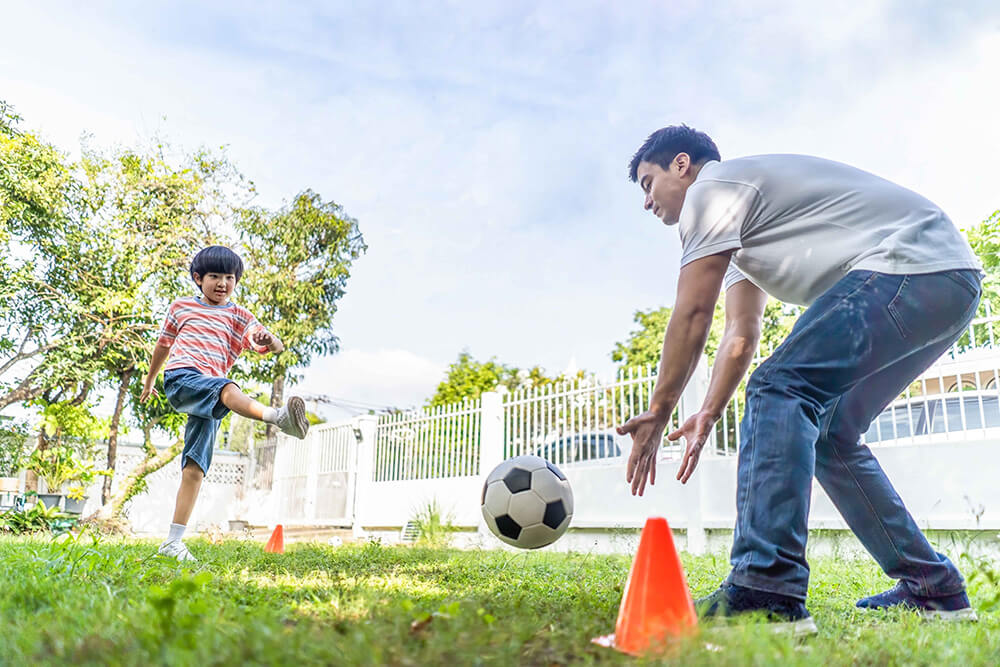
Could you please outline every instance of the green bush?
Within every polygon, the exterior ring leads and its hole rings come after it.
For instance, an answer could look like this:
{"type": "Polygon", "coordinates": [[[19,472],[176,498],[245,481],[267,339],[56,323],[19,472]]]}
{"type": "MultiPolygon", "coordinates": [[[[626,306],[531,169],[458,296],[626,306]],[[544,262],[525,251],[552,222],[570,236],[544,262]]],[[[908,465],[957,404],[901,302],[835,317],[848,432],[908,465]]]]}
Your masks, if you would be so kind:
{"type": "Polygon", "coordinates": [[[66,523],[70,518],[59,510],[58,507],[47,508],[40,502],[34,505],[31,509],[21,512],[10,510],[0,515],[0,533],[19,534],[24,534],[53,531],[53,529],[64,528],[66,523]]]}
{"type": "Polygon", "coordinates": [[[25,458],[29,445],[29,433],[26,426],[22,424],[13,424],[0,429],[0,477],[11,477],[16,476],[24,466],[25,458]]]}

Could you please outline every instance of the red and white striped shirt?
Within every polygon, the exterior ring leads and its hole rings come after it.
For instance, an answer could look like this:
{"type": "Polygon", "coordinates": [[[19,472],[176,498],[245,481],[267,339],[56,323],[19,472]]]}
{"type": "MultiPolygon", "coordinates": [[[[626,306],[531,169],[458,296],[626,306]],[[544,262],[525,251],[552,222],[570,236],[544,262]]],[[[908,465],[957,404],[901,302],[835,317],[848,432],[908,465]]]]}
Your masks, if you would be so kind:
{"type": "Polygon", "coordinates": [[[264,329],[248,310],[231,302],[220,306],[210,305],[195,297],[186,297],[174,301],[169,308],[157,344],[170,348],[170,356],[164,370],[192,367],[207,375],[218,377],[225,377],[241,353],[249,348],[261,353],[266,353],[268,348],[255,345],[250,336],[256,329],[264,329]]]}

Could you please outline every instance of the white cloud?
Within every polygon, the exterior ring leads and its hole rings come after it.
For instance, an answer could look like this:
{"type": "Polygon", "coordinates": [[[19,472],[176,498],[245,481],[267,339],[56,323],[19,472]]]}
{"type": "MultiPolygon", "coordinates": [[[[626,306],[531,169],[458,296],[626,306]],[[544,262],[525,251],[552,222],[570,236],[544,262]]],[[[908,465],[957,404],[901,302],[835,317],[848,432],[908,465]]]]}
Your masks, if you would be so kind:
{"type": "Polygon", "coordinates": [[[997,77],[999,8],[993,0],[960,3],[840,2],[637,0],[631,3],[509,3],[285,4],[278,9],[238,3],[196,3],[124,10],[64,5],[55,19],[44,6],[14,5],[4,17],[22,29],[8,32],[0,49],[1,95],[62,148],[72,151],[82,130],[95,132],[95,143],[130,142],[161,131],[181,147],[228,144],[231,157],[259,187],[261,204],[274,207],[307,186],[336,201],[358,220],[370,250],[355,266],[334,325],[345,352],[317,363],[305,376],[313,391],[374,404],[417,404],[433,391],[449,361],[467,347],[476,358],[560,371],[573,356],[583,369],[610,373],[609,351],[632,327],[632,312],[673,302],[679,252],[676,235],[641,210],[639,192],[624,176],[628,158],[649,132],[669,122],[685,122],[713,133],[725,156],[770,152],[814,153],[851,163],[907,185],[942,205],[960,225],[981,219],[998,207],[994,147],[1000,145],[997,77]]]}
{"type": "Polygon", "coordinates": [[[298,393],[328,397],[334,403],[318,407],[336,417],[364,412],[365,408],[410,407],[421,404],[433,394],[436,387],[444,378],[447,367],[403,349],[380,349],[376,350],[346,349],[335,356],[322,358],[313,363],[304,375],[303,379],[286,393],[298,393]]]}

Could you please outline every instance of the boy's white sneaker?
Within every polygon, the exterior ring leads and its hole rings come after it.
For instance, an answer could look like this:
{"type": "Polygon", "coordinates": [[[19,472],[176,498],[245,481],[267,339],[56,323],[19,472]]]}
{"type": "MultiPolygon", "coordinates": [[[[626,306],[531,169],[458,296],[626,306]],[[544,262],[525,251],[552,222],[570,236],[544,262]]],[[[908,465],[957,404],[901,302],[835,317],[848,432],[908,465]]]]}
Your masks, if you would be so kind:
{"type": "Polygon", "coordinates": [[[276,424],[281,431],[291,436],[301,439],[305,438],[310,425],[305,412],[305,405],[303,399],[294,395],[287,401],[286,405],[279,410],[277,415],[276,424]]]}
{"type": "Polygon", "coordinates": [[[158,550],[159,555],[175,558],[179,561],[184,561],[197,562],[197,560],[190,552],[184,543],[179,540],[163,542],[158,550]]]}

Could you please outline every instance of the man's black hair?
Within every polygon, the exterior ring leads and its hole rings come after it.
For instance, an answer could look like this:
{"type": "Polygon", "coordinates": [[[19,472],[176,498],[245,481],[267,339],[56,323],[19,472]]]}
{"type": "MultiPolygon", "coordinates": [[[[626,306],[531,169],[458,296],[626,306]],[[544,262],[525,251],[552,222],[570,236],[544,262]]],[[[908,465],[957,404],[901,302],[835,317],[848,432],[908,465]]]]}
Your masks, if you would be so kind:
{"type": "Polygon", "coordinates": [[[190,272],[193,280],[196,273],[202,278],[208,273],[227,274],[234,274],[238,283],[243,273],[244,267],[243,262],[240,256],[227,247],[215,245],[204,248],[195,255],[190,266],[190,272]]]}
{"type": "Polygon", "coordinates": [[[632,182],[637,182],[637,170],[640,163],[644,161],[657,165],[667,170],[676,155],[682,152],[690,156],[692,164],[696,165],[709,160],[722,160],[719,151],[713,140],[706,134],[682,124],[662,128],[652,133],[632,157],[629,166],[629,177],[632,182]]]}

